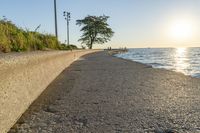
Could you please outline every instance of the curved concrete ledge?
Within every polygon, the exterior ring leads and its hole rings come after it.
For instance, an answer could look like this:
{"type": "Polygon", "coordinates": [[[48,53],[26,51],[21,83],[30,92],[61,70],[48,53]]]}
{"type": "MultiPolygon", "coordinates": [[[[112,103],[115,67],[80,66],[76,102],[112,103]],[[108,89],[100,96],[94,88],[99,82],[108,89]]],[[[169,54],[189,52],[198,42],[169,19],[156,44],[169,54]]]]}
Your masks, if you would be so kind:
{"type": "Polygon", "coordinates": [[[97,52],[99,50],[84,50],[82,51],[74,51],[70,52],[62,51],[37,52],[10,54],[4,54],[0,55],[0,129],[1,133],[7,132],[29,106],[45,89],[59,74],[75,60],[82,56],[93,52],[97,52]]]}

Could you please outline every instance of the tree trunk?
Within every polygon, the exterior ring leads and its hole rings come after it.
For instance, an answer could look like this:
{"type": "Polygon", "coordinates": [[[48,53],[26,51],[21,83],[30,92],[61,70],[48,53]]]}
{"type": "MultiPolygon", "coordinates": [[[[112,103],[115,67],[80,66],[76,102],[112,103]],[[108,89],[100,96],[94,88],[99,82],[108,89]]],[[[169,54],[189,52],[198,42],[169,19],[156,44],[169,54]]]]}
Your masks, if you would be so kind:
{"type": "Polygon", "coordinates": [[[89,49],[92,49],[93,45],[93,40],[91,40],[91,42],[89,46],[89,49]]]}

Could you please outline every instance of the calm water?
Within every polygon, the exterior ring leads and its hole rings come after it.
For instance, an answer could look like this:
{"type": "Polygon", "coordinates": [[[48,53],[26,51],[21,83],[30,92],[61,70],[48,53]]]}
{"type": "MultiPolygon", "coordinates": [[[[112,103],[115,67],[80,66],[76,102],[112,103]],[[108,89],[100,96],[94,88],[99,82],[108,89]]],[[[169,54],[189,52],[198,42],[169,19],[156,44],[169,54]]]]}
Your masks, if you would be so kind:
{"type": "Polygon", "coordinates": [[[155,48],[142,48],[140,49],[128,49],[130,50],[126,53],[115,55],[118,57],[135,61],[149,65],[150,65],[155,68],[162,68],[175,71],[184,73],[186,75],[191,75],[191,76],[200,78],[200,48],[155,48]]]}

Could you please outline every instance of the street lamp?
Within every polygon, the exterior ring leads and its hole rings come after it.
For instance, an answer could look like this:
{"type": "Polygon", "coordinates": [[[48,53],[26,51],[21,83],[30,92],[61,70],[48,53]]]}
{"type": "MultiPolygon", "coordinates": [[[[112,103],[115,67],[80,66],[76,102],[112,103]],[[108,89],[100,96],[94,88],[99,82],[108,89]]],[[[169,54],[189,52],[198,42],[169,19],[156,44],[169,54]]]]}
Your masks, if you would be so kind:
{"type": "Polygon", "coordinates": [[[55,22],[55,34],[58,39],[58,34],[57,21],[57,11],[56,0],[54,0],[54,8],[55,22]]]}
{"type": "Polygon", "coordinates": [[[71,18],[71,16],[70,12],[68,12],[64,11],[63,13],[63,17],[64,15],[66,22],[67,20],[67,43],[69,46],[69,22],[71,18]]]}

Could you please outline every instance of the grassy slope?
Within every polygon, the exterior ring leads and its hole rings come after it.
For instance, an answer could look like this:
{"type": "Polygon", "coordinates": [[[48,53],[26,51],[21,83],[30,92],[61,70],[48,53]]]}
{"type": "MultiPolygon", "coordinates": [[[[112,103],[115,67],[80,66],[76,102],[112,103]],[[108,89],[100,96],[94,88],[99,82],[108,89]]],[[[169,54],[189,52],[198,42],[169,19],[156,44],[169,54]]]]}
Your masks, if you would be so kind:
{"type": "Polygon", "coordinates": [[[6,52],[17,51],[15,52],[26,51],[40,50],[49,49],[57,49],[55,50],[62,49],[66,49],[65,45],[61,45],[60,43],[55,36],[48,34],[42,34],[38,32],[34,31],[26,31],[18,27],[10,21],[3,19],[5,20],[0,20],[0,51],[2,52],[6,52]]]}

